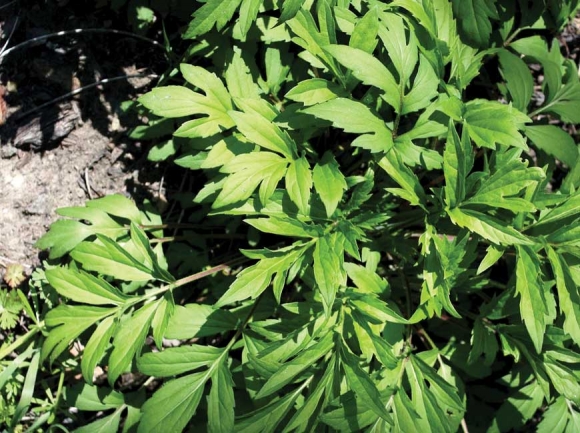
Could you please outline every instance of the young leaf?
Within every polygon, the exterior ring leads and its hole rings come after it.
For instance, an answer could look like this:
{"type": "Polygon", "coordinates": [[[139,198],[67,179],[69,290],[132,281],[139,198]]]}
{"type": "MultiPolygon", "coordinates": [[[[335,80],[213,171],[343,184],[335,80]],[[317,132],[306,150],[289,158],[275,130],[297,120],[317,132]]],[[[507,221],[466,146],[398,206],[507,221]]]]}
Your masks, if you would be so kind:
{"type": "Polygon", "coordinates": [[[333,356],[324,370],[324,374],[316,386],[314,390],[312,390],[303,405],[299,408],[283,430],[283,433],[286,433],[314,423],[316,418],[315,414],[324,409],[324,405],[319,404],[323,394],[330,383],[333,377],[335,369],[336,356],[333,356]]]}
{"type": "Polygon", "coordinates": [[[215,26],[219,32],[232,17],[236,11],[242,0],[208,0],[205,4],[197,9],[193,15],[193,19],[190,23],[186,31],[182,37],[186,39],[194,39],[199,36],[209,32],[215,26]]]}
{"type": "Polygon", "coordinates": [[[578,146],[575,142],[572,136],[565,131],[561,127],[554,125],[532,125],[526,127],[525,132],[526,136],[530,139],[535,146],[569,166],[572,167],[576,165],[578,156],[578,146]]]}
{"type": "Polygon", "coordinates": [[[48,312],[45,318],[45,322],[50,331],[42,347],[42,359],[49,357],[51,363],[83,332],[98,321],[114,313],[116,309],[109,309],[100,307],[88,306],[77,306],[61,305],[56,308],[48,312]]]}
{"type": "Polygon", "coordinates": [[[326,336],[316,343],[312,345],[302,352],[292,360],[283,364],[281,368],[272,375],[260,390],[255,398],[262,398],[270,395],[290,383],[301,373],[308,368],[314,365],[319,359],[327,354],[334,347],[334,334],[330,331],[326,336]]]}
{"type": "Polygon", "coordinates": [[[375,57],[362,50],[342,45],[330,45],[323,48],[327,52],[341,64],[351,71],[354,76],[365,84],[373,86],[385,92],[383,96],[386,101],[396,110],[400,109],[399,90],[399,86],[390,71],[375,57]]]}
{"type": "Polygon", "coordinates": [[[210,346],[191,344],[191,345],[169,348],[161,352],[154,352],[146,353],[137,360],[137,366],[140,372],[151,376],[160,377],[167,377],[174,376],[206,366],[208,366],[215,362],[223,353],[223,349],[210,346]]]}
{"type": "Polygon", "coordinates": [[[392,425],[393,421],[385,407],[385,403],[382,401],[381,396],[375,384],[368,375],[359,365],[359,359],[348,351],[348,349],[343,344],[341,348],[341,353],[342,365],[346,375],[346,379],[350,389],[354,392],[359,399],[377,415],[392,425]]]}
{"type": "Polygon", "coordinates": [[[154,302],[146,305],[137,310],[131,317],[121,322],[119,328],[115,334],[113,342],[113,348],[109,360],[108,381],[112,385],[120,375],[129,368],[135,354],[139,354],[147,336],[153,315],[158,304],[154,302]]]}
{"type": "Polygon", "coordinates": [[[462,38],[471,45],[477,47],[488,47],[492,29],[491,19],[499,19],[495,3],[491,0],[452,0],[454,14],[458,18],[458,25],[462,38]]]}
{"type": "Polygon", "coordinates": [[[313,227],[301,222],[297,220],[287,220],[275,217],[271,217],[269,218],[256,218],[243,220],[248,224],[262,232],[267,233],[303,238],[311,238],[315,237],[319,234],[313,227]]]}
{"type": "Polygon", "coordinates": [[[118,409],[112,414],[99,419],[91,423],[81,427],[75,430],[74,429],[75,433],[105,433],[109,432],[118,431],[122,412],[124,408],[118,409]]]}
{"type": "Polygon", "coordinates": [[[81,363],[81,370],[84,378],[87,383],[92,383],[96,366],[103,356],[109,344],[110,340],[116,329],[115,316],[110,316],[101,321],[85,346],[81,363]]]}
{"type": "Polygon", "coordinates": [[[204,96],[184,87],[178,86],[167,86],[163,87],[158,87],[147,93],[139,98],[139,102],[156,115],[167,118],[176,118],[204,112],[204,96]]]}
{"type": "Polygon", "coordinates": [[[531,121],[528,117],[511,106],[498,103],[500,102],[477,99],[468,102],[465,106],[464,120],[464,124],[467,128],[469,136],[478,146],[490,148],[495,150],[497,143],[516,147],[527,150],[526,141],[518,129],[524,129],[524,124],[531,121]]]}
{"type": "Polygon", "coordinates": [[[461,227],[464,227],[497,245],[533,245],[532,241],[510,226],[506,226],[494,219],[482,213],[466,209],[456,208],[452,209],[448,209],[447,212],[453,223],[461,227]]]}
{"type": "Polygon", "coordinates": [[[503,49],[498,52],[498,58],[501,66],[500,71],[506,82],[507,93],[509,94],[510,100],[513,104],[515,108],[524,113],[527,111],[527,107],[533,94],[533,79],[530,71],[526,64],[523,60],[506,49],[503,49]]]}
{"type": "Polygon", "coordinates": [[[580,345],[580,298],[575,281],[570,273],[570,269],[563,256],[559,254],[550,246],[546,246],[546,252],[556,280],[556,285],[559,301],[560,311],[564,313],[565,318],[563,326],[564,332],[571,336],[575,343],[580,345]]]}
{"type": "Polygon", "coordinates": [[[225,356],[211,377],[212,384],[208,399],[208,433],[228,433],[234,431],[235,402],[233,388],[233,382],[230,370],[227,363],[227,359],[225,356]]]}
{"type": "Polygon", "coordinates": [[[347,188],[347,184],[338,164],[330,152],[326,152],[321,159],[315,166],[313,170],[313,178],[314,186],[325,206],[328,218],[332,216],[342,198],[343,193],[347,188]]]}
{"type": "Polygon", "coordinates": [[[287,158],[292,159],[296,151],[296,146],[287,133],[282,131],[278,126],[257,113],[243,113],[235,111],[230,111],[229,114],[234,121],[237,127],[248,140],[266,149],[282,154],[287,158]]]}
{"type": "Polygon", "coordinates": [[[315,280],[323,301],[324,308],[328,316],[332,308],[337,292],[341,282],[342,269],[341,268],[341,259],[335,249],[334,243],[327,235],[318,239],[314,252],[314,263],[313,267],[315,280]]]}
{"type": "Polygon", "coordinates": [[[286,94],[285,97],[290,100],[303,103],[305,106],[309,106],[325,102],[338,97],[346,97],[348,95],[341,87],[334,83],[324,79],[318,78],[314,78],[301,81],[286,94]]]}
{"type": "Polygon", "coordinates": [[[209,336],[233,330],[237,327],[237,319],[234,314],[229,311],[221,309],[216,309],[210,305],[194,304],[187,304],[184,306],[176,305],[173,314],[168,321],[167,329],[165,333],[166,338],[183,340],[192,338],[209,336]]]}
{"type": "Polygon", "coordinates": [[[254,299],[262,293],[270,283],[274,273],[281,272],[290,267],[304,251],[304,247],[299,247],[289,252],[268,258],[264,258],[254,265],[245,269],[237,275],[236,281],[232,284],[227,292],[216,302],[215,306],[219,307],[249,298],[254,299]]]}
{"type": "Polygon", "coordinates": [[[541,353],[547,321],[548,309],[545,298],[544,291],[540,278],[540,264],[537,256],[530,248],[523,246],[517,246],[516,279],[516,291],[520,296],[520,313],[532,340],[537,352],[541,353]]]}
{"type": "Polygon", "coordinates": [[[305,157],[301,157],[301,158],[294,160],[290,165],[286,173],[285,179],[286,189],[293,203],[295,203],[300,211],[305,214],[309,213],[310,192],[312,187],[312,173],[310,170],[310,165],[305,157]]]}
{"type": "Polygon", "coordinates": [[[60,267],[45,270],[45,275],[49,283],[60,295],[77,302],[93,305],[119,305],[124,303],[127,297],[117,289],[104,280],[87,273],[68,268],[60,267]]]}
{"type": "Polygon", "coordinates": [[[101,244],[87,242],[83,242],[76,247],[71,253],[72,258],[83,265],[83,267],[89,270],[112,276],[118,279],[126,281],[147,281],[152,279],[153,270],[139,262],[116,242],[103,236],[97,235],[101,244]]]}
{"type": "Polygon", "coordinates": [[[473,165],[473,149],[465,130],[463,130],[461,140],[451,119],[448,129],[447,141],[445,147],[443,168],[445,176],[445,200],[448,207],[452,208],[457,206],[465,199],[466,189],[465,181],[473,165]]]}
{"type": "Polygon", "coordinates": [[[146,402],[142,408],[142,415],[137,432],[139,433],[162,433],[170,431],[182,431],[196,411],[204,391],[204,386],[210,376],[210,370],[192,374],[169,381],[150,398],[146,402]]]}

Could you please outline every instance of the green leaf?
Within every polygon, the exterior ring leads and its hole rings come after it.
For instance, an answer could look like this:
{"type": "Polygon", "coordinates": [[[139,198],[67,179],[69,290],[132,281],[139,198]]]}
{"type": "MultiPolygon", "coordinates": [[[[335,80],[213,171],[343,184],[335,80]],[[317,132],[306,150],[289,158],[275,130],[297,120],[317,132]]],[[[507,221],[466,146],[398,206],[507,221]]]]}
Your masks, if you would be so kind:
{"type": "Polygon", "coordinates": [[[305,2],[305,0],[286,0],[281,3],[281,10],[282,12],[280,16],[280,22],[284,22],[289,20],[293,18],[297,13],[305,2]]]}
{"type": "Polygon", "coordinates": [[[234,412],[235,402],[233,388],[234,383],[227,363],[227,359],[225,356],[212,376],[212,386],[208,398],[208,433],[229,433],[235,431],[234,426],[234,412]]]}
{"type": "Polygon", "coordinates": [[[137,360],[137,366],[140,372],[151,376],[160,377],[167,377],[174,376],[206,366],[208,366],[215,362],[223,353],[223,349],[210,346],[191,344],[191,345],[169,348],[159,352],[146,353],[137,360]]]}
{"type": "Polygon", "coordinates": [[[116,431],[118,431],[122,412],[122,409],[118,409],[112,414],[86,425],[74,430],[74,433],[106,433],[116,431]]]}
{"type": "Polygon", "coordinates": [[[417,177],[410,168],[403,164],[401,158],[397,152],[391,151],[386,154],[378,163],[379,166],[384,169],[387,173],[402,189],[387,188],[387,190],[392,193],[397,195],[410,202],[411,205],[417,206],[421,206],[426,200],[424,191],[417,177]]]}
{"type": "Polygon", "coordinates": [[[313,178],[314,186],[324,204],[328,218],[331,217],[342,199],[343,193],[347,188],[345,178],[341,171],[339,166],[331,152],[327,151],[313,169],[313,178]]]}
{"type": "Polygon", "coordinates": [[[139,433],[164,433],[169,431],[176,432],[182,431],[196,411],[204,391],[204,386],[210,376],[210,371],[205,371],[194,373],[168,382],[149,399],[145,403],[142,408],[142,415],[137,432],[139,433]]]}
{"type": "Polygon", "coordinates": [[[416,421],[419,417],[413,406],[413,404],[403,389],[399,389],[394,395],[393,400],[394,405],[393,412],[394,423],[396,431],[404,432],[421,431],[422,426],[416,421]]]}
{"type": "Polygon", "coordinates": [[[564,397],[560,396],[551,403],[543,414],[542,421],[538,424],[537,433],[563,433],[568,422],[568,408],[564,397]]]}
{"type": "Polygon", "coordinates": [[[304,350],[297,356],[293,359],[283,364],[280,369],[273,374],[259,391],[255,398],[262,398],[268,396],[282,388],[293,381],[298,375],[316,363],[319,359],[327,354],[334,346],[334,333],[329,332],[324,338],[304,350]]]}
{"type": "Polygon", "coordinates": [[[402,16],[398,14],[390,13],[383,13],[381,16],[381,23],[379,31],[379,36],[385,47],[389,55],[389,59],[393,64],[398,73],[399,86],[401,90],[398,94],[402,94],[405,87],[413,72],[418,61],[418,48],[413,33],[409,32],[402,16]]]}
{"type": "Polygon", "coordinates": [[[246,219],[243,221],[262,232],[267,233],[276,234],[284,236],[307,238],[317,237],[318,233],[313,227],[294,219],[283,219],[275,217],[271,217],[269,218],[264,218],[246,219]]]}
{"type": "Polygon", "coordinates": [[[311,390],[308,397],[304,403],[296,412],[284,429],[283,433],[289,432],[298,429],[303,428],[308,425],[313,423],[313,420],[316,419],[316,413],[322,411],[324,404],[322,406],[319,404],[322,397],[333,377],[335,370],[335,362],[336,358],[334,355],[324,369],[324,373],[314,390],[311,390]]]}
{"type": "Polygon", "coordinates": [[[166,118],[174,118],[183,117],[204,112],[205,97],[182,86],[166,86],[156,88],[137,99],[142,104],[154,114],[166,118]]]}
{"type": "MultiPolygon", "coordinates": [[[[362,431],[363,428],[380,419],[376,413],[368,407],[360,397],[357,397],[353,391],[349,391],[345,394],[341,395],[337,401],[332,404],[336,409],[323,413],[320,417],[323,422],[336,430],[343,432],[362,431]]],[[[384,393],[380,395],[385,400],[390,397],[384,393]]]]}
{"type": "Polygon", "coordinates": [[[187,64],[180,64],[180,70],[186,81],[203,90],[211,101],[219,103],[224,112],[226,112],[233,109],[231,98],[226,88],[221,80],[214,74],[201,67],[187,64]]]}
{"type": "Polygon", "coordinates": [[[293,203],[295,203],[300,211],[305,214],[309,214],[309,207],[310,193],[312,186],[312,173],[310,170],[310,166],[306,158],[304,156],[293,161],[290,165],[286,173],[285,179],[286,189],[293,203]]]}
{"type": "Polygon", "coordinates": [[[491,19],[499,19],[495,3],[491,0],[452,0],[454,14],[457,18],[458,25],[462,39],[471,45],[480,48],[489,46],[492,29],[491,19]]]}
{"type": "Polygon", "coordinates": [[[256,144],[264,148],[282,154],[291,160],[296,152],[296,146],[288,134],[284,132],[276,125],[267,119],[255,113],[243,113],[235,111],[230,111],[229,114],[242,134],[251,142],[256,144]]]}
{"type": "Polygon", "coordinates": [[[251,27],[254,23],[258,15],[259,9],[262,3],[262,0],[243,0],[239,12],[239,21],[241,35],[245,39],[251,27]]]}
{"type": "Polygon", "coordinates": [[[527,168],[527,164],[517,160],[513,160],[502,166],[486,180],[482,182],[481,187],[477,190],[476,194],[465,201],[465,205],[485,205],[491,208],[502,208],[510,210],[514,212],[530,212],[535,210],[535,206],[529,201],[523,198],[513,197],[518,194],[524,189],[545,179],[544,171],[538,167],[527,168]]]}
{"type": "Polygon", "coordinates": [[[219,32],[233,16],[242,0],[208,0],[205,4],[197,9],[193,14],[193,18],[183,36],[186,39],[194,39],[199,36],[209,32],[215,26],[219,32]]]}
{"type": "Polygon", "coordinates": [[[83,383],[79,383],[71,387],[64,387],[64,393],[66,402],[71,406],[83,411],[91,411],[98,412],[121,407],[125,402],[124,395],[120,392],[104,387],[99,387],[83,383]]]}
{"type": "Polygon", "coordinates": [[[567,197],[563,196],[565,198],[560,204],[541,216],[539,220],[535,225],[535,227],[541,226],[546,224],[550,224],[567,219],[567,218],[577,216],[580,212],[580,192],[576,192],[576,193],[567,197]]]}
{"type": "Polygon", "coordinates": [[[49,283],[60,295],[77,302],[93,305],[120,305],[124,303],[127,297],[117,289],[104,280],[87,273],[68,268],[57,267],[45,270],[45,275],[49,283]]]}
{"type": "MultiPolygon", "coordinates": [[[[383,97],[395,110],[399,110],[400,106],[400,96],[399,86],[390,71],[374,56],[360,49],[342,45],[330,45],[323,48],[350,72],[364,84],[373,86],[385,92],[383,97]]],[[[362,131],[366,133],[371,131],[362,131]]]]}
{"type": "Polygon", "coordinates": [[[564,313],[565,318],[563,326],[564,332],[571,336],[575,343],[580,345],[580,296],[578,293],[577,286],[570,272],[570,268],[562,255],[557,253],[550,246],[546,246],[546,252],[556,280],[556,285],[559,301],[560,311],[564,313]]]}
{"type": "Polygon", "coordinates": [[[530,248],[523,246],[517,246],[516,279],[516,292],[520,297],[520,314],[529,333],[537,353],[541,353],[546,327],[546,318],[548,311],[543,287],[540,278],[540,263],[538,257],[530,248]]]}
{"type": "MultiPolygon", "coordinates": [[[[111,215],[126,219],[139,224],[142,222],[142,216],[134,202],[125,196],[118,194],[113,194],[97,199],[91,200],[86,203],[86,207],[94,211],[99,210],[111,215]]],[[[65,216],[64,209],[60,209],[58,213],[65,216]]],[[[92,221],[91,218],[82,217],[84,218],[92,221]]]]}
{"type": "Polygon", "coordinates": [[[383,323],[387,322],[394,323],[400,323],[404,324],[409,323],[399,313],[392,308],[385,302],[373,295],[359,295],[353,297],[350,302],[356,309],[376,323],[383,323]]]}
{"type": "Polygon", "coordinates": [[[441,377],[430,367],[417,356],[411,356],[409,361],[405,366],[407,377],[411,387],[413,407],[420,417],[417,421],[422,425],[422,429],[427,429],[433,431],[439,431],[452,432],[457,430],[465,408],[454,387],[448,383],[441,377]],[[429,382],[430,387],[425,383],[429,382]]]}
{"type": "Polygon", "coordinates": [[[114,313],[116,309],[111,309],[92,306],[78,306],[60,305],[56,308],[49,311],[45,317],[45,324],[49,329],[49,333],[42,346],[42,360],[48,357],[51,363],[82,333],[96,322],[114,313]]]}
{"type": "Polygon", "coordinates": [[[356,356],[352,355],[343,344],[341,350],[342,365],[346,375],[346,379],[350,390],[352,390],[361,401],[365,405],[381,418],[392,425],[393,421],[385,406],[386,403],[382,401],[381,396],[374,382],[369,376],[359,365],[359,361],[356,356]]]}
{"type": "Polygon", "coordinates": [[[59,220],[50,225],[50,230],[35,243],[35,247],[41,249],[50,249],[49,258],[59,258],[74,248],[85,239],[94,234],[93,227],[82,223],[78,221],[68,220],[59,220]]]}
{"type": "Polygon", "coordinates": [[[532,381],[531,383],[515,391],[500,407],[495,416],[492,426],[503,432],[518,430],[523,427],[526,422],[531,419],[542,404],[544,397],[542,390],[537,381],[532,381]]]}
{"type": "Polygon", "coordinates": [[[466,186],[465,181],[472,168],[474,159],[472,146],[465,129],[462,132],[461,140],[452,121],[450,119],[444,154],[444,161],[443,168],[445,176],[445,202],[448,207],[453,208],[457,206],[464,200],[466,193],[466,186]]]}
{"type": "Polygon", "coordinates": [[[341,265],[341,260],[335,248],[335,244],[327,235],[318,239],[314,252],[314,263],[313,267],[315,280],[323,301],[324,308],[328,316],[332,309],[334,301],[340,285],[342,272],[341,265]]]}
{"type": "Polygon", "coordinates": [[[351,263],[344,263],[343,266],[348,276],[359,289],[362,293],[376,294],[380,295],[387,289],[388,285],[387,281],[372,271],[365,267],[351,263]]]}
{"type": "Polygon", "coordinates": [[[156,302],[144,305],[131,316],[131,317],[121,322],[113,341],[113,349],[109,358],[108,381],[112,386],[118,377],[129,368],[135,354],[139,354],[143,346],[148,333],[153,315],[157,306],[156,302]]]}
{"type": "Polygon", "coordinates": [[[280,423],[291,409],[302,392],[304,385],[302,385],[293,392],[286,394],[283,398],[272,401],[266,405],[242,418],[239,418],[235,425],[234,431],[237,433],[260,433],[264,432],[273,433],[277,431],[276,429],[280,423]]]}
{"type": "Polygon", "coordinates": [[[464,124],[467,128],[469,136],[478,146],[496,150],[496,143],[512,146],[527,150],[526,140],[518,130],[524,129],[524,124],[531,121],[528,117],[514,108],[510,105],[505,105],[495,101],[490,101],[478,99],[469,102],[465,105],[464,124]]]}
{"type": "Polygon", "coordinates": [[[406,114],[418,111],[427,107],[438,94],[439,78],[430,63],[425,56],[421,55],[420,58],[419,67],[411,88],[403,97],[401,109],[401,114],[406,114]]]}
{"type": "Polygon", "coordinates": [[[224,165],[221,171],[227,173],[233,173],[226,178],[221,191],[212,206],[218,208],[232,204],[242,202],[250,197],[261,182],[259,194],[261,201],[265,204],[274,192],[277,185],[281,179],[287,172],[288,160],[272,152],[254,152],[236,156],[224,165]]]}
{"type": "Polygon", "coordinates": [[[497,245],[533,245],[532,241],[513,228],[500,223],[500,222],[482,213],[470,210],[459,208],[446,209],[453,223],[461,227],[464,227],[497,245]]]}
{"type": "Polygon", "coordinates": [[[498,53],[498,57],[500,64],[500,71],[506,83],[507,95],[504,92],[504,96],[509,96],[509,101],[513,103],[514,107],[520,111],[526,113],[528,105],[533,94],[533,79],[530,70],[523,60],[506,49],[501,49],[498,53]]]}
{"type": "Polygon", "coordinates": [[[163,339],[166,333],[170,318],[172,317],[174,311],[175,305],[171,292],[166,292],[166,293],[159,303],[151,323],[153,331],[153,338],[157,347],[161,349],[163,345],[163,339]]]}
{"type": "Polygon", "coordinates": [[[301,81],[286,94],[285,97],[293,101],[300,102],[307,106],[309,106],[321,103],[340,97],[344,97],[349,96],[341,87],[334,83],[321,78],[313,78],[301,81]]]}
{"type": "Polygon", "coordinates": [[[485,365],[491,365],[495,359],[498,348],[498,343],[494,332],[484,325],[483,320],[475,320],[473,328],[471,342],[472,348],[469,354],[468,361],[467,359],[468,364],[473,364],[479,359],[482,354],[485,358],[485,365]]]}
{"type": "MultiPolygon", "coordinates": [[[[367,106],[359,102],[344,98],[336,98],[326,102],[304,109],[303,112],[314,115],[315,117],[330,121],[334,126],[345,130],[345,132],[354,133],[376,133],[390,135],[390,131],[386,126],[383,120],[378,118],[371,112],[367,106]]],[[[388,141],[385,145],[384,151],[388,150],[389,144],[388,141]]],[[[389,145],[392,146],[392,139],[389,145]]]]}
{"type": "Polygon", "coordinates": [[[101,245],[89,242],[81,242],[70,254],[73,259],[82,264],[85,269],[103,274],[112,276],[118,279],[126,281],[147,281],[152,279],[153,270],[139,262],[116,242],[103,236],[97,235],[101,245]]]}
{"type": "Polygon", "coordinates": [[[217,309],[210,305],[194,304],[187,304],[184,306],[176,305],[173,315],[169,319],[165,337],[171,339],[178,339],[183,340],[192,338],[209,336],[233,330],[237,327],[237,318],[230,312],[225,310],[217,309]]]}
{"type": "Polygon", "coordinates": [[[115,316],[110,316],[101,321],[89,339],[85,346],[81,363],[81,370],[84,378],[87,383],[92,383],[96,366],[103,356],[109,344],[110,340],[116,329],[115,316]]]}
{"type": "Polygon", "coordinates": [[[351,35],[349,41],[349,46],[366,52],[372,54],[377,45],[377,37],[379,29],[379,23],[378,8],[373,7],[357,22],[351,35]]]}
{"type": "Polygon", "coordinates": [[[286,270],[297,260],[304,250],[304,247],[299,247],[295,249],[269,258],[265,258],[261,260],[256,264],[245,269],[237,275],[236,279],[225,294],[216,302],[215,306],[219,307],[250,298],[254,299],[262,293],[267,287],[270,284],[273,274],[286,270]]]}
{"type": "Polygon", "coordinates": [[[577,109],[578,105],[580,102],[580,83],[576,77],[572,77],[572,81],[566,84],[556,92],[552,100],[540,108],[536,113],[545,112],[556,114],[563,122],[570,123],[580,123],[580,115],[577,109]]]}
{"type": "Polygon", "coordinates": [[[532,125],[525,128],[525,133],[535,146],[569,166],[572,167],[576,165],[578,156],[578,146],[571,135],[558,126],[554,125],[532,125]]]}

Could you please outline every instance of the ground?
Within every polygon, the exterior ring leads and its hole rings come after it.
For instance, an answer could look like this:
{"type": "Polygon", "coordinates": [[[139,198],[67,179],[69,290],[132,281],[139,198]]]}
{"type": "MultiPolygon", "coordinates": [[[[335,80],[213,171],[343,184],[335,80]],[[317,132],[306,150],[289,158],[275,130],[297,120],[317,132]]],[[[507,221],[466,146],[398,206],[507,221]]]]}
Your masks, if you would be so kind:
{"type": "MultiPolygon", "coordinates": [[[[138,121],[136,115],[128,116],[125,109],[127,103],[154,86],[156,73],[163,73],[163,52],[151,43],[130,36],[106,32],[59,36],[0,54],[0,193],[0,269],[11,263],[22,264],[28,272],[42,260],[33,244],[59,216],[54,212],[60,207],[83,205],[86,200],[114,193],[155,197],[164,192],[159,183],[163,173],[159,168],[147,162],[147,151],[140,143],[127,139],[127,133],[138,121]],[[116,78],[115,82],[96,85],[101,79],[116,78]],[[76,91],[80,93],[58,100],[62,96],[76,91]]],[[[62,2],[33,3],[31,9],[19,10],[17,2],[12,8],[0,9],[1,44],[8,49],[32,38],[59,30],[75,28],[118,27],[113,19],[120,18],[108,8],[76,11],[62,2]],[[105,15],[98,16],[99,22],[92,22],[98,11],[105,15]]]]}

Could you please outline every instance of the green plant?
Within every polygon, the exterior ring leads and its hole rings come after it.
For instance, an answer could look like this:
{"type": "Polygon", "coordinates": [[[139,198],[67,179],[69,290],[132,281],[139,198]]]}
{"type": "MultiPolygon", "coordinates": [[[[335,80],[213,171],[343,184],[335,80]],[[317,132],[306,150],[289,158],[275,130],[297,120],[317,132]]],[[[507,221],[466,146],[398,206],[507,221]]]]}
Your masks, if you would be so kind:
{"type": "Polygon", "coordinates": [[[305,1],[208,0],[196,10],[184,37],[195,40],[184,57],[195,63],[178,66],[186,84],[157,87],[139,100],[155,116],[133,136],[160,137],[177,127],[171,138],[154,146],[149,156],[195,170],[200,187],[181,198],[188,221],[163,221],[150,207],[141,211],[125,197],[110,196],[58,212],[66,218],[55,223],[37,245],[63,264],[45,270],[46,280],[65,301],[43,316],[41,358],[54,365],[75,357],[66,351],[78,339],[84,346],[79,366],[86,383],[66,390],[64,401],[82,411],[106,411],[78,431],[177,431],[205,426],[210,432],[335,431],[507,431],[529,425],[541,431],[577,431],[580,427],[580,300],[577,288],[580,281],[580,163],[578,147],[568,125],[580,123],[578,65],[564,58],[551,34],[561,30],[579,2],[492,2],[487,0],[305,1]],[[106,369],[109,386],[93,386],[95,366],[106,369]],[[131,388],[120,393],[119,377],[134,371],[131,388]],[[530,63],[540,65],[543,82],[536,91],[530,63]],[[226,259],[234,244],[243,254],[226,259]],[[177,347],[168,347],[167,339],[178,340],[177,347]],[[183,233],[165,236],[170,228],[183,233]]]}

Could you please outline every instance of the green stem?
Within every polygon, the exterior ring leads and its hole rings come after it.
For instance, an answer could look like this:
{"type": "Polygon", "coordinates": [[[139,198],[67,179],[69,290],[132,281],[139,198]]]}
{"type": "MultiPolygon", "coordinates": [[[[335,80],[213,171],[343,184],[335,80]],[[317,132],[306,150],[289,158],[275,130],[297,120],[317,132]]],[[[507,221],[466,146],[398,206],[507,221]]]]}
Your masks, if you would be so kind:
{"type": "Polygon", "coordinates": [[[19,337],[11,344],[1,350],[0,351],[0,360],[4,359],[7,356],[13,352],[21,346],[27,342],[35,335],[40,332],[41,328],[44,324],[44,322],[40,322],[38,326],[32,328],[25,334],[19,337]]]}

